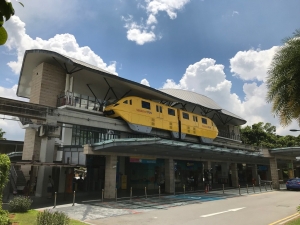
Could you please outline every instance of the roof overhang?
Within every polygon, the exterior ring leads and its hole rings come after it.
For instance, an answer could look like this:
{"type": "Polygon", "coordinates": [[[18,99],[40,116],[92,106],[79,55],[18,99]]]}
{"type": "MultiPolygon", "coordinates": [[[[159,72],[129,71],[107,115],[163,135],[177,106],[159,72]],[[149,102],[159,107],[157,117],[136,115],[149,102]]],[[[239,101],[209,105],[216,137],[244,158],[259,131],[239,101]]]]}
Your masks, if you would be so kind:
{"type": "Polygon", "coordinates": [[[269,150],[270,154],[274,155],[275,156],[292,157],[297,158],[295,157],[300,157],[300,147],[286,147],[284,148],[277,148],[269,150]]]}
{"type": "MultiPolygon", "coordinates": [[[[123,155],[131,156],[138,155],[146,155],[160,158],[171,157],[175,159],[178,158],[193,158],[196,160],[211,158],[222,161],[222,160],[231,161],[246,161],[249,163],[262,163],[260,164],[268,163],[268,159],[263,157],[259,151],[250,151],[224,148],[215,146],[184,142],[164,139],[158,138],[126,138],[122,139],[113,139],[90,145],[88,145],[95,154],[103,152],[108,153],[115,153],[123,155]]],[[[83,150],[85,154],[91,154],[87,150],[83,150]]]]}

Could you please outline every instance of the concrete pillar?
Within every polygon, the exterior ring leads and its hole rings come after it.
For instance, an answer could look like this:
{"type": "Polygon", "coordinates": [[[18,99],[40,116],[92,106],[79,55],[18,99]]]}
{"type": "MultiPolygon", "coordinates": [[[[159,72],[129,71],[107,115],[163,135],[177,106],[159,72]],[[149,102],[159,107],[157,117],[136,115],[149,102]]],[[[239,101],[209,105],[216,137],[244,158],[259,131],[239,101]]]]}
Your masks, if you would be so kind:
{"type": "Polygon", "coordinates": [[[68,172],[68,168],[62,167],[60,169],[59,179],[60,177],[59,182],[58,189],[58,193],[64,193],[66,188],[65,189],[66,181],[66,173],[68,172]]]}
{"type": "Polygon", "coordinates": [[[288,162],[288,170],[289,168],[288,174],[290,179],[295,177],[294,172],[294,167],[293,162],[292,160],[289,164],[288,162]]]}
{"type": "Polygon", "coordinates": [[[274,190],[275,189],[279,189],[279,181],[278,172],[277,165],[277,161],[275,157],[271,157],[273,158],[270,158],[270,168],[271,178],[274,190]]]}
{"type": "Polygon", "coordinates": [[[252,179],[255,179],[256,180],[256,184],[258,184],[258,175],[257,168],[257,164],[252,164],[252,169],[251,167],[252,173],[252,179]]]}
{"type": "Polygon", "coordinates": [[[174,193],[174,187],[175,189],[174,182],[174,160],[172,159],[165,159],[165,192],[168,193],[174,193]]]}
{"type": "Polygon", "coordinates": [[[239,183],[238,176],[237,163],[231,163],[230,169],[231,167],[231,174],[232,186],[234,187],[238,187],[239,183]]]}
{"type": "MultiPolygon", "coordinates": [[[[47,194],[47,186],[50,174],[52,177],[52,167],[46,166],[40,166],[38,172],[37,182],[36,189],[36,196],[39,197],[46,196],[47,194]]],[[[52,163],[53,161],[53,157],[55,144],[55,140],[54,138],[50,139],[48,137],[44,137],[41,141],[40,156],[40,162],[48,162],[52,163]]]]}
{"type": "Polygon", "coordinates": [[[35,196],[40,197],[48,196],[47,195],[47,186],[49,178],[49,176],[52,176],[52,167],[46,166],[40,166],[38,172],[38,176],[36,188],[36,192],[35,196]]]}
{"type": "Polygon", "coordinates": [[[104,198],[111,199],[115,198],[116,180],[117,162],[117,156],[113,155],[108,155],[107,157],[106,155],[105,170],[105,177],[104,194],[104,198]]]}

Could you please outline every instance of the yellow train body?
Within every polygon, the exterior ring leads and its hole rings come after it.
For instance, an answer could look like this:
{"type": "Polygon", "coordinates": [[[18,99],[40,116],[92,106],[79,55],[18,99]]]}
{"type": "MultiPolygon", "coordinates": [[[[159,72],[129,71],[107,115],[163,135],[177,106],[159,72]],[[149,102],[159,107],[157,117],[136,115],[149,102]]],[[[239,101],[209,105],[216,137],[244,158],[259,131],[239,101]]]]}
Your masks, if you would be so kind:
{"type": "Polygon", "coordinates": [[[173,132],[174,136],[178,135],[187,134],[210,139],[214,139],[218,134],[218,130],[213,121],[206,117],[185,111],[155,102],[132,96],[123,98],[116,103],[105,107],[104,114],[109,117],[114,118],[121,118],[126,121],[133,130],[145,133],[150,133],[152,128],[167,130],[173,132]]]}

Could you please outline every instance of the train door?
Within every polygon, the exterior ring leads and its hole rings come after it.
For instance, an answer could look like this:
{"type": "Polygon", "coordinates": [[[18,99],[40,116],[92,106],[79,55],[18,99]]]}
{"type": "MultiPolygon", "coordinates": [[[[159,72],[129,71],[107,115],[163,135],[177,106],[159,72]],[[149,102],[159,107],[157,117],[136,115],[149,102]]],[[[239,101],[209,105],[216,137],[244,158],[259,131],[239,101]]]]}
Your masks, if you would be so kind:
{"type": "Polygon", "coordinates": [[[156,105],[156,124],[157,128],[163,128],[163,117],[162,106],[160,105],[156,105]]]}
{"type": "Polygon", "coordinates": [[[199,120],[198,116],[194,115],[193,116],[193,123],[192,121],[193,125],[193,131],[192,131],[194,135],[197,135],[199,133],[197,132],[199,127],[198,118],[199,120]]]}

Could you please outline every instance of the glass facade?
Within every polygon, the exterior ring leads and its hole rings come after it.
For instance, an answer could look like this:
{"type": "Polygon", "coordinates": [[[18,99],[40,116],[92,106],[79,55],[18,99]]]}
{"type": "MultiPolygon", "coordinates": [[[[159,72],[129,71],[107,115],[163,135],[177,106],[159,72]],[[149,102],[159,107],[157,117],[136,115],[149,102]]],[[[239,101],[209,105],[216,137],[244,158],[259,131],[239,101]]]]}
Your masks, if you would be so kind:
{"type": "Polygon", "coordinates": [[[120,135],[120,133],[116,131],[99,128],[76,125],[73,125],[72,130],[72,140],[71,144],[74,145],[80,145],[98,143],[102,141],[113,139],[118,139],[120,135]]]}

